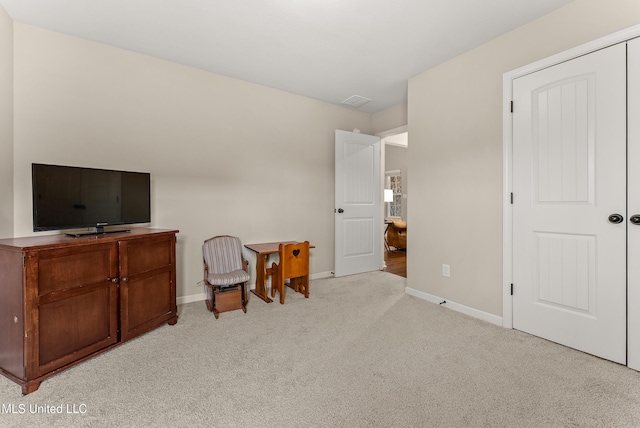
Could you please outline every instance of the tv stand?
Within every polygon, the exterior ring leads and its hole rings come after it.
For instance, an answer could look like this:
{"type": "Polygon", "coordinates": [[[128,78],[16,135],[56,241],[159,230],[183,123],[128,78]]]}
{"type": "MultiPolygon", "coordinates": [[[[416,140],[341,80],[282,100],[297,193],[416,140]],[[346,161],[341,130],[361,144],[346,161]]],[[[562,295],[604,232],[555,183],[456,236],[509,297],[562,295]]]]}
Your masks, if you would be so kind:
{"type": "Polygon", "coordinates": [[[66,233],[67,236],[74,237],[79,237],[93,235],[99,235],[111,233],[129,233],[131,229],[123,229],[105,230],[104,227],[97,227],[92,231],[82,232],[66,233]]]}
{"type": "Polygon", "coordinates": [[[0,239],[0,374],[20,385],[24,395],[37,390],[41,382],[53,375],[165,324],[176,324],[178,318],[176,299],[176,262],[175,247],[177,230],[134,228],[128,233],[112,233],[96,239],[89,236],[73,238],[61,234],[0,239]]]}

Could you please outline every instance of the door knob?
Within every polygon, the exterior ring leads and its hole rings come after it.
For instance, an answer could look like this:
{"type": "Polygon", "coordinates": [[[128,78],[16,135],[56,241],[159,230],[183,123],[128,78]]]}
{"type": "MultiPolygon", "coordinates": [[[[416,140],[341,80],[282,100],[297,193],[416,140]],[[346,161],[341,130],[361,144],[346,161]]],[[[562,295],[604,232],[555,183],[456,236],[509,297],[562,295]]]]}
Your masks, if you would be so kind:
{"type": "Polygon", "coordinates": [[[640,225],[640,215],[637,214],[632,216],[629,219],[630,223],[634,224],[635,225],[640,225]]]}
{"type": "Polygon", "coordinates": [[[341,208],[339,208],[338,211],[338,213],[342,213],[345,211],[341,208]]]}
{"type": "Polygon", "coordinates": [[[614,224],[618,224],[622,222],[623,220],[623,216],[619,214],[611,214],[608,218],[609,222],[613,223],[614,224]]]}

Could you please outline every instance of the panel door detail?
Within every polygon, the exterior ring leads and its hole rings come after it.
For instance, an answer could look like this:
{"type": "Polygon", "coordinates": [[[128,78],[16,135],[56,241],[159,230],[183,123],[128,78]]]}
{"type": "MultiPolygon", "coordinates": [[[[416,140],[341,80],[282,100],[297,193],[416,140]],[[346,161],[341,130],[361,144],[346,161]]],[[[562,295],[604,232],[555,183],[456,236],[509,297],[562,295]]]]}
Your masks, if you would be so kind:
{"type": "Polygon", "coordinates": [[[335,145],[336,168],[335,175],[335,261],[334,272],[336,277],[381,269],[382,257],[382,246],[381,225],[382,221],[381,190],[380,138],[368,135],[336,130],[335,145]]]}
{"type": "Polygon", "coordinates": [[[513,324],[514,328],[620,363],[626,363],[626,222],[609,216],[616,214],[626,218],[626,45],[619,44],[514,80],[513,149],[513,186],[514,194],[513,217],[513,324]]]}

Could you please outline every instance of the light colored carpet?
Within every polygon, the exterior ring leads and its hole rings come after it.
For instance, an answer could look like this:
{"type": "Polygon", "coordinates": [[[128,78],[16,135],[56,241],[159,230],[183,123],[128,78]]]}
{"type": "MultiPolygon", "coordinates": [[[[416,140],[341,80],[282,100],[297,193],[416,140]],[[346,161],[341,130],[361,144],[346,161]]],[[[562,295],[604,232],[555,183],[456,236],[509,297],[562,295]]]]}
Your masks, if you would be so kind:
{"type": "Polygon", "coordinates": [[[176,326],[164,326],[43,382],[39,390],[23,398],[17,385],[0,376],[0,427],[189,427],[193,426],[224,427],[628,427],[640,427],[640,373],[514,330],[504,329],[404,294],[405,279],[385,272],[375,272],[342,278],[312,280],[309,300],[288,290],[286,305],[266,304],[253,296],[246,315],[239,311],[223,313],[217,321],[201,302],[179,306],[180,318],[176,326]],[[63,404],[63,414],[31,413],[38,406],[56,407],[63,404]],[[67,405],[80,411],[85,413],[66,413],[67,405]],[[25,413],[8,413],[10,406],[25,413]]]}

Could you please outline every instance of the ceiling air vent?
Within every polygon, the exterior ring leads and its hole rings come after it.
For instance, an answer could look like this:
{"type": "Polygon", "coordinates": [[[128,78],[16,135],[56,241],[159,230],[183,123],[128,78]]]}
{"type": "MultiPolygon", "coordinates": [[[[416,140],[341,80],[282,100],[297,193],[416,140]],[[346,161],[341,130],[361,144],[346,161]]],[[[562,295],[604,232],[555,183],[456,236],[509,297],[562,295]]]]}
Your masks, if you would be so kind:
{"type": "Polygon", "coordinates": [[[358,108],[372,101],[371,99],[357,95],[354,95],[350,97],[341,102],[341,104],[347,105],[351,107],[358,108]]]}

